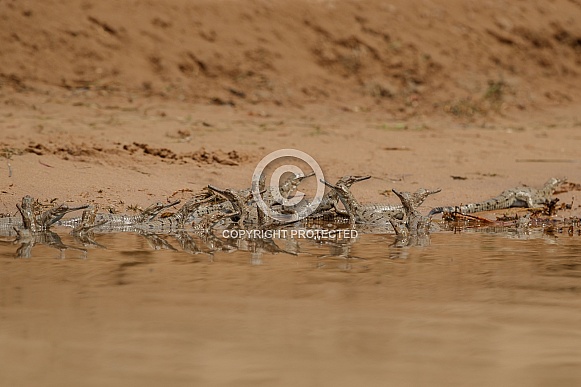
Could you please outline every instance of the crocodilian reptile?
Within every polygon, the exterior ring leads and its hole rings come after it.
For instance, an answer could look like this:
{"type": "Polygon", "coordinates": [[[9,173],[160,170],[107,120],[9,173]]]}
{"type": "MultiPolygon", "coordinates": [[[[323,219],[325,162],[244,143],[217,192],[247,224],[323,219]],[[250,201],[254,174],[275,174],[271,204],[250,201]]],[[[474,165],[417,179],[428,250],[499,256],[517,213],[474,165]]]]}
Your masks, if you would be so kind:
{"type": "Polygon", "coordinates": [[[480,202],[457,206],[436,207],[431,210],[428,217],[438,213],[449,212],[457,212],[465,214],[486,211],[505,209],[513,207],[523,207],[532,208],[541,206],[546,203],[550,202],[551,196],[559,185],[566,179],[550,178],[541,189],[537,189],[529,187],[518,187],[506,190],[496,197],[491,199],[480,202]]]}

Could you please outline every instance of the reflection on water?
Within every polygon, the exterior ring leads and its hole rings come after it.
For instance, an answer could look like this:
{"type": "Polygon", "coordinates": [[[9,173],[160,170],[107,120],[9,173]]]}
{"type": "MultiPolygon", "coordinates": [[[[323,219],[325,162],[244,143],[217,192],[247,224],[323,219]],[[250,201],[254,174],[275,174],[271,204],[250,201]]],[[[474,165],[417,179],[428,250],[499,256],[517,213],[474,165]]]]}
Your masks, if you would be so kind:
{"type": "Polygon", "coordinates": [[[175,385],[296,386],[415,385],[579,385],[581,381],[581,237],[564,233],[548,234],[531,230],[525,233],[466,230],[432,233],[428,245],[399,247],[393,234],[361,234],[357,239],[329,240],[290,239],[238,240],[186,232],[173,235],[103,234],[82,242],[67,233],[47,235],[44,240],[13,241],[13,237],[0,240],[0,385],[175,385]]]}

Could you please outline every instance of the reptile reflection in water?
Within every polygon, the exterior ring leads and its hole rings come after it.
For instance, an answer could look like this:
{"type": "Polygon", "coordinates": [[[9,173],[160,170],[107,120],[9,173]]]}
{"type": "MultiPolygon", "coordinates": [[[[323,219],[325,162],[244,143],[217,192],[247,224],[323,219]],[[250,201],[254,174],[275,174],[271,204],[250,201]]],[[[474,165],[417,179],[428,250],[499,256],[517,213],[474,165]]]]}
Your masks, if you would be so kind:
{"type": "Polygon", "coordinates": [[[394,221],[397,233],[387,232],[385,228],[359,225],[338,224],[336,230],[344,232],[333,234],[322,228],[330,224],[318,227],[311,221],[308,229],[296,224],[280,230],[273,238],[263,237],[252,237],[252,230],[246,230],[234,227],[215,227],[205,230],[181,230],[162,232],[151,232],[143,230],[133,230],[129,232],[97,232],[90,230],[82,232],[68,232],[63,228],[32,233],[20,230],[16,236],[6,237],[0,241],[3,245],[18,245],[14,255],[19,258],[32,258],[34,247],[45,246],[58,250],[60,259],[67,258],[67,251],[79,252],[78,258],[90,258],[90,251],[96,249],[109,249],[106,240],[122,240],[130,235],[138,236],[144,241],[150,250],[166,250],[193,255],[203,255],[211,259],[217,254],[239,252],[249,253],[253,264],[260,263],[264,254],[272,255],[281,254],[296,256],[304,253],[317,256],[322,259],[330,258],[352,260],[362,260],[366,258],[354,252],[362,235],[372,235],[382,238],[378,248],[386,253],[389,258],[406,258],[410,248],[426,248],[430,246],[432,235],[464,233],[468,234],[477,233],[495,234],[503,238],[527,240],[540,239],[555,240],[560,237],[581,237],[581,230],[579,221],[564,223],[531,221],[531,226],[524,226],[517,221],[499,223],[495,225],[445,222],[422,223],[422,218],[418,218],[420,222],[412,225],[417,232],[411,233],[404,221],[394,221]],[[321,237],[321,230],[334,237],[321,237]]]}

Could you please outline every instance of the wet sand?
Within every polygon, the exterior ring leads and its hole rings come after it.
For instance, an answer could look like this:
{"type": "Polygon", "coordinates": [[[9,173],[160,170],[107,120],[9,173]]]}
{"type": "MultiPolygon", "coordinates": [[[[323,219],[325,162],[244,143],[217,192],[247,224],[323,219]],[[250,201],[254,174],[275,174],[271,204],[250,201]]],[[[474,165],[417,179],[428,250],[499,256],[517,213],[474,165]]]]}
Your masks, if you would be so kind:
{"type": "MultiPolygon", "coordinates": [[[[568,109],[561,115],[527,118],[511,123],[501,122],[487,126],[463,125],[440,119],[398,122],[387,119],[384,114],[343,112],[334,107],[313,107],[302,109],[265,108],[262,116],[253,115],[253,109],[207,106],[144,100],[119,102],[109,109],[79,97],[71,97],[71,101],[55,101],[37,96],[26,96],[34,101],[24,107],[10,108],[4,121],[4,148],[9,157],[0,163],[2,179],[1,213],[14,213],[16,203],[26,194],[42,199],[79,204],[94,203],[123,212],[130,206],[146,207],[150,203],[171,198],[186,198],[209,184],[225,188],[245,188],[250,186],[253,171],[259,161],[272,151],[287,148],[298,149],[311,155],[319,164],[326,178],[332,181],[346,174],[372,175],[373,179],[355,185],[353,189],[360,201],[398,203],[390,189],[414,191],[418,188],[441,188],[442,192],[429,198],[424,205],[426,209],[441,205],[457,205],[490,198],[509,188],[524,185],[540,188],[549,177],[566,177],[573,183],[581,183],[581,163],[578,150],[581,145],[576,110],[568,109]]],[[[570,203],[575,192],[558,195],[562,203],[570,203]]],[[[574,211],[566,215],[580,215],[577,202],[574,211]]]]}

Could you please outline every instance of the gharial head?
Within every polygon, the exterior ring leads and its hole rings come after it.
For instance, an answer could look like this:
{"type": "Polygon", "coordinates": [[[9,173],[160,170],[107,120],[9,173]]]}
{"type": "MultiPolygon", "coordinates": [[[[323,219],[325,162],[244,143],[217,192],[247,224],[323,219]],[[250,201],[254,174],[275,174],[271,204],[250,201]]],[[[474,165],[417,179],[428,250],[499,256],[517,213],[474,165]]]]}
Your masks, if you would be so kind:
{"type": "Polygon", "coordinates": [[[221,189],[211,185],[206,186],[213,192],[223,196],[224,197],[229,200],[233,200],[240,197],[239,196],[234,190],[230,189],[221,189]]]}
{"type": "Polygon", "coordinates": [[[335,192],[342,196],[346,196],[350,194],[349,190],[349,186],[344,183],[339,182],[338,184],[334,185],[326,181],[321,179],[320,181],[324,184],[330,188],[335,192]]]}
{"type": "Polygon", "coordinates": [[[353,197],[349,189],[354,183],[370,179],[372,177],[369,175],[365,175],[361,176],[357,175],[348,175],[340,178],[335,185],[323,180],[320,181],[332,189],[326,194],[328,202],[334,202],[340,199],[337,195],[339,195],[344,198],[353,197]]]}
{"type": "Polygon", "coordinates": [[[396,189],[391,189],[398,197],[402,203],[402,205],[406,208],[415,210],[418,207],[424,202],[427,197],[433,194],[439,193],[442,189],[431,190],[420,188],[415,193],[397,191],[396,189]]]}
{"type": "Polygon", "coordinates": [[[552,177],[545,183],[545,187],[550,187],[554,188],[567,181],[567,178],[565,177],[555,178],[557,177],[552,177]]]}
{"type": "Polygon", "coordinates": [[[337,182],[336,185],[344,185],[348,187],[351,187],[351,185],[357,182],[359,182],[370,179],[372,177],[369,175],[349,175],[341,177],[337,182]]]}
{"type": "Polygon", "coordinates": [[[316,175],[313,171],[312,173],[305,175],[294,174],[286,179],[280,183],[280,191],[283,193],[289,193],[296,189],[301,182],[305,179],[309,177],[316,175]]]}
{"type": "MultiPolygon", "coordinates": [[[[221,189],[211,185],[208,185],[207,188],[211,191],[222,196],[231,202],[236,201],[246,202],[251,199],[253,195],[252,191],[244,193],[240,191],[232,189],[221,189]]],[[[261,191],[262,194],[266,191],[261,191]]]]}

